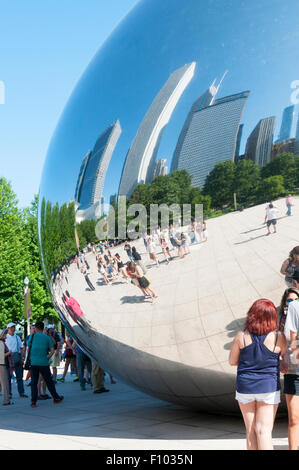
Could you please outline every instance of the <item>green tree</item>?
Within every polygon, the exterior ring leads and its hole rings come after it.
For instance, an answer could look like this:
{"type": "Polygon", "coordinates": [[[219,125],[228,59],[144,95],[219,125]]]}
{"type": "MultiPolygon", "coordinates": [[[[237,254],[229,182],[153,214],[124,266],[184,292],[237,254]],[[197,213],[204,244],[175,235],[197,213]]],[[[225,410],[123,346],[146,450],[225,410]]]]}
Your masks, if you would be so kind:
{"type": "Polygon", "coordinates": [[[293,191],[298,185],[298,175],[299,157],[291,153],[283,153],[278,155],[270,162],[264,166],[261,170],[261,175],[263,179],[273,176],[279,175],[283,176],[284,180],[284,185],[287,191],[293,191]]]}
{"type": "Polygon", "coordinates": [[[257,194],[259,202],[264,202],[276,199],[284,194],[285,194],[284,181],[283,176],[279,175],[274,175],[276,176],[271,176],[260,181],[259,187],[257,191],[257,194]]]}
{"type": "Polygon", "coordinates": [[[239,160],[235,167],[234,175],[233,190],[236,194],[237,200],[238,203],[244,205],[255,201],[256,197],[257,190],[260,182],[260,171],[259,167],[250,160],[239,160]]]}
{"type": "Polygon", "coordinates": [[[206,179],[203,192],[206,195],[210,195],[212,202],[212,206],[215,208],[220,208],[225,205],[229,204],[232,205],[233,203],[234,184],[235,172],[235,164],[231,161],[224,161],[216,164],[214,168],[209,174],[206,179]]]}
{"type": "Polygon", "coordinates": [[[51,305],[51,301],[46,288],[40,262],[37,237],[37,218],[36,216],[37,204],[36,198],[29,209],[22,211],[18,209],[18,202],[10,184],[5,178],[0,178],[0,326],[3,327],[10,321],[18,322],[25,320],[24,313],[24,299],[23,295],[24,279],[27,276],[30,282],[33,317],[35,321],[40,318],[57,316],[51,305]]]}

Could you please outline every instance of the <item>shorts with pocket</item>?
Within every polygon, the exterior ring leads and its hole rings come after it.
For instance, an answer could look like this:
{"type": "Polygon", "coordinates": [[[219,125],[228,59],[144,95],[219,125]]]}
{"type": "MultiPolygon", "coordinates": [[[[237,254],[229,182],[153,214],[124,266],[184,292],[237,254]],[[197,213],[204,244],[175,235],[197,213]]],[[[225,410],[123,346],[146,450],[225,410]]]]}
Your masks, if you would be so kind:
{"type": "Polygon", "coordinates": [[[299,395],[299,375],[293,374],[285,374],[284,377],[284,393],[290,395],[299,395]]]}
{"type": "Polygon", "coordinates": [[[277,220],[275,219],[271,219],[273,220],[268,220],[267,223],[268,228],[271,224],[275,226],[277,224],[277,220]]]}
{"type": "Polygon", "coordinates": [[[278,391],[268,393],[246,394],[236,392],[235,398],[241,403],[243,404],[247,404],[255,401],[262,402],[263,402],[270,405],[275,405],[280,403],[280,390],[278,391]]]}

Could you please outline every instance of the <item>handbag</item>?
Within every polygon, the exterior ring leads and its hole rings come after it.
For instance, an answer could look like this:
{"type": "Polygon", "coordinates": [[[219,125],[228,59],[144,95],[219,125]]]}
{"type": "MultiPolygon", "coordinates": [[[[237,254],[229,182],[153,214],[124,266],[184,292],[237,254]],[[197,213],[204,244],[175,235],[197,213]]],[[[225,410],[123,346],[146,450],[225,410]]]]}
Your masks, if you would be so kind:
{"type": "Polygon", "coordinates": [[[29,346],[28,345],[28,349],[24,365],[24,370],[30,370],[31,365],[31,361],[30,358],[32,345],[35,333],[34,332],[29,346]]]}

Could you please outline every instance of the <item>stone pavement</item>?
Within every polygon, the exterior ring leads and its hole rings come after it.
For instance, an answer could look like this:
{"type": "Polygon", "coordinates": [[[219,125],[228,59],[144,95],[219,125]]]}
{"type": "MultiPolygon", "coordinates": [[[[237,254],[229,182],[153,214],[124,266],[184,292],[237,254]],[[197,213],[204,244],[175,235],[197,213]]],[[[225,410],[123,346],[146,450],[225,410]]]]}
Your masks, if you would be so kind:
{"type": "MultiPolygon", "coordinates": [[[[121,383],[110,385],[108,377],[105,385],[111,392],[98,395],[92,393],[91,387],[87,385],[86,391],[81,391],[78,383],[73,383],[73,377],[68,373],[65,384],[57,384],[57,391],[65,397],[62,403],[55,406],[51,400],[39,401],[36,409],[30,409],[30,399],[19,399],[15,383],[13,387],[14,405],[10,407],[0,406],[0,450],[53,450],[123,450],[127,449],[178,450],[246,450],[245,431],[242,418],[204,414],[176,405],[169,404],[136,391],[121,383]]],[[[276,420],[273,436],[276,450],[288,450],[287,433],[287,418],[281,418],[276,420]]],[[[30,387],[25,387],[27,392],[30,398],[30,387]]]]}

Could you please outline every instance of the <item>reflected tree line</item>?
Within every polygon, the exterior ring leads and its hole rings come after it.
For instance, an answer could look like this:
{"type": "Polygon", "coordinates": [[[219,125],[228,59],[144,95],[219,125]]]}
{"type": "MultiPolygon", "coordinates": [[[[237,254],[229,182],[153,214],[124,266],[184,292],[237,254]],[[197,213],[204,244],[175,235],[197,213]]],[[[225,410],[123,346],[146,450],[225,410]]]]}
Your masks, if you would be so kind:
{"type": "MultiPolygon", "coordinates": [[[[182,208],[184,204],[191,204],[191,216],[195,215],[195,204],[203,204],[203,215],[205,219],[216,216],[235,209],[234,202],[234,192],[236,195],[238,208],[246,207],[276,199],[290,193],[294,193],[299,187],[299,156],[289,153],[285,153],[278,156],[272,161],[261,168],[250,160],[240,160],[236,163],[228,161],[218,163],[207,177],[203,189],[192,186],[192,178],[186,170],[177,170],[167,175],[156,177],[151,183],[137,185],[130,199],[127,200],[127,208],[133,204],[142,204],[146,209],[148,216],[148,226],[149,228],[150,204],[165,204],[170,205],[177,204],[182,208]]],[[[96,220],[85,220],[80,223],[76,223],[75,202],[59,206],[43,199],[41,206],[40,218],[41,222],[41,240],[44,258],[44,268],[49,278],[58,271],[67,262],[71,261],[78,252],[78,246],[81,250],[88,245],[99,241],[96,235],[96,220]]],[[[116,200],[112,205],[115,212],[115,232],[117,237],[118,206],[116,200]]],[[[135,218],[126,215],[126,226],[135,218]]],[[[173,222],[171,211],[169,222],[173,222]]]]}
{"type": "Polygon", "coordinates": [[[51,276],[56,274],[59,269],[67,262],[70,262],[75,256],[78,250],[76,242],[75,231],[75,226],[80,248],[84,248],[89,244],[97,241],[95,232],[95,228],[97,221],[93,220],[84,220],[80,224],[76,224],[76,220],[75,203],[73,202],[59,206],[58,202],[54,205],[49,201],[47,201],[43,198],[40,211],[40,237],[43,253],[43,257],[44,269],[49,280],[51,276]]]}

